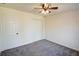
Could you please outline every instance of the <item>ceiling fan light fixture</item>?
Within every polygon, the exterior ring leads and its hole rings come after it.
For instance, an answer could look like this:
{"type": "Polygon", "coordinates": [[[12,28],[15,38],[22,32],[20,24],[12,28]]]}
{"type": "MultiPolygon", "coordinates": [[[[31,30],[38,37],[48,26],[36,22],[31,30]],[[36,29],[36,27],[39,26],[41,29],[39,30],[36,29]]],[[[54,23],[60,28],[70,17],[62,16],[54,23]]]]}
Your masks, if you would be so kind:
{"type": "Polygon", "coordinates": [[[47,14],[51,12],[48,10],[44,11],[46,10],[42,10],[41,13],[43,14],[47,14]]]}

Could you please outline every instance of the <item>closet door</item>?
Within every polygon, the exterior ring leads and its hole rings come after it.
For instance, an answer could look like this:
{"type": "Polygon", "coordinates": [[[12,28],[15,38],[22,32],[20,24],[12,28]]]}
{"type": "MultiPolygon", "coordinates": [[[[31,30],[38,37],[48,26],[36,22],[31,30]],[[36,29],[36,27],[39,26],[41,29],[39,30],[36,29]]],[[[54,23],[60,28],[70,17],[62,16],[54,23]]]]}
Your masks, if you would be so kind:
{"type": "Polygon", "coordinates": [[[29,19],[28,21],[24,21],[27,23],[25,23],[24,32],[25,33],[24,36],[25,42],[29,43],[32,42],[37,41],[42,39],[42,21],[37,19],[29,19]]]}

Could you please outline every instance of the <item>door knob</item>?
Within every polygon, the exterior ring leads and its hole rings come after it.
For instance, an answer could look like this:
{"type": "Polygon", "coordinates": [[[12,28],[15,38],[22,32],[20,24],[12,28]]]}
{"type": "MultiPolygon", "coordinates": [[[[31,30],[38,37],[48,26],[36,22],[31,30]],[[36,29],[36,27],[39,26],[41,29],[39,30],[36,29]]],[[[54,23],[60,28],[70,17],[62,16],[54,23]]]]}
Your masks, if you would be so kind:
{"type": "Polygon", "coordinates": [[[18,33],[17,31],[16,35],[20,34],[18,33]]]}

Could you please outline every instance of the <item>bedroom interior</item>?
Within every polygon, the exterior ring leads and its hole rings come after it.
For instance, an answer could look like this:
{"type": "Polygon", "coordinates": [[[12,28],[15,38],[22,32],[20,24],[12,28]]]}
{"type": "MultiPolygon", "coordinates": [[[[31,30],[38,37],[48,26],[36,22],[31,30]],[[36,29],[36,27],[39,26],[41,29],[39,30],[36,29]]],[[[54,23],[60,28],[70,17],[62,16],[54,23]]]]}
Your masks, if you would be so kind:
{"type": "Polygon", "coordinates": [[[79,56],[79,39],[78,41],[79,37],[79,3],[1,3],[0,6],[0,56],[79,56]]]}

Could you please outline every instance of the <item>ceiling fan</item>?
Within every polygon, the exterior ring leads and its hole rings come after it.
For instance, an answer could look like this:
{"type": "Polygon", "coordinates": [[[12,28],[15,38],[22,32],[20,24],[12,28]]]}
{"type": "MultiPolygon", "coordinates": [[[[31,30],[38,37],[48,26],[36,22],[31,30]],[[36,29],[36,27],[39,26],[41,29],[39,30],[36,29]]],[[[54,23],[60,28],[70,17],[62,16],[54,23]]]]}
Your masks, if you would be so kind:
{"type": "Polygon", "coordinates": [[[51,5],[46,3],[42,3],[44,4],[41,4],[41,8],[39,7],[33,9],[41,9],[41,13],[45,14],[50,13],[51,13],[51,10],[57,10],[59,8],[57,7],[51,7],[51,5]]]}

